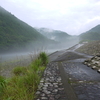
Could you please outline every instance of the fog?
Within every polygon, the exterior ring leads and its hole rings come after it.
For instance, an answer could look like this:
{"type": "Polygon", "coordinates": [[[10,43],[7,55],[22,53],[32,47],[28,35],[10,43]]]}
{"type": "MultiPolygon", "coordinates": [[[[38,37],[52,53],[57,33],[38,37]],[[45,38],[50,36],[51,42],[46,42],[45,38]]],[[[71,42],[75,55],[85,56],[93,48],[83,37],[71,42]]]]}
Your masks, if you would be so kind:
{"type": "Polygon", "coordinates": [[[69,38],[69,39],[65,41],[59,42],[53,43],[55,44],[43,42],[39,43],[34,43],[32,42],[28,44],[27,45],[25,48],[17,49],[18,50],[12,49],[7,52],[0,54],[0,63],[4,62],[8,62],[14,60],[24,59],[28,59],[30,56],[31,55],[36,55],[38,53],[42,52],[42,51],[47,53],[48,55],[56,51],[63,50],[65,50],[73,46],[74,46],[74,45],[79,43],[79,41],[78,37],[73,37],[69,38]]]}
{"type": "Polygon", "coordinates": [[[16,50],[13,49],[12,51],[12,47],[8,52],[2,53],[0,55],[0,75],[7,77],[11,77],[12,76],[11,72],[14,67],[20,66],[24,67],[22,66],[27,66],[31,64],[32,61],[36,58],[38,53],[42,52],[42,51],[47,53],[48,55],[52,53],[57,51],[61,51],[61,49],[63,54],[66,50],[67,49],[79,43],[79,41],[78,37],[72,37],[70,38],[68,40],[64,41],[63,42],[63,38],[61,43],[60,41],[58,42],[49,43],[45,41],[45,42],[38,43],[34,43],[32,42],[28,44],[26,44],[28,45],[24,47],[26,48],[21,48],[21,51],[20,48],[16,50]]]}
{"type": "Polygon", "coordinates": [[[1,6],[10,12],[18,18],[27,23],[33,27],[39,27],[39,28],[43,27],[47,27],[47,28],[59,30],[64,31],[72,35],[78,35],[86,31],[99,24],[100,24],[100,0],[0,0],[0,6],[1,6]]]}

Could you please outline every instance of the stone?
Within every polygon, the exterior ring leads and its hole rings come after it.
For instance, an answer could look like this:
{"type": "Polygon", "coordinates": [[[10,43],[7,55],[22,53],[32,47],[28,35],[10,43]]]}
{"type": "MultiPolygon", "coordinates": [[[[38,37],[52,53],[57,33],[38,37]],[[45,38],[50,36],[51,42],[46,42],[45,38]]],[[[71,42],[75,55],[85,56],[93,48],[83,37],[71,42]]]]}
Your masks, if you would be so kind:
{"type": "Polygon", "coordinates": [[[95,61],[95,64],[99,64],[99,61],[95,61]]]}
{"type": "Polygon", "coordinates": [[[78,81],[79,83],[83,83],[85,81],[78,81]]]}
{"type": "Polygon", "coordinates": [[[52,92],[48,91],[47,90],[46,94],[50,94],[52,92]]]}
{"type": "Polygon", "coordinates": [[[58,92],[58,89],[55,89],[51,92],[58,92]]]}
{"type": "Polygon", "coordinates": [[[88,67],[89,66],[92,64],[88,63],[88,67]]]}
{"type": "Polygon", "coordinates": [[[37,95],[41,93],[40,91],[37,91],[36,94],[37,95]]]}
{"type": "Polygon", "coordinates": [[[48,88],[44,86],[42,89],[46,90],[48,88]]]}
{"type": "Polygon", "coordinates": [[[55,98],[53,97],[49,97],[49,100],[55,100],[55,98]]]}
{"type": "Polygon", "coordinates": [[[48,85],[52,83],[50,83],[45,83],[45,85],[48,85]]]}
{"type": "Polygon", "coordinates": [[[44,79],[47,81],[50,79],[48,78],[44,79]]]}
{"type": "Polygon", "coordinates": [[[58,88],[59,91],[60,89],[60,91],[65,89],[63,88],[58,88]]]}
{"type": "Polygon", "coordinates": [[[44,82],[44,78],[43,77],[40,81],[40,82],[44,82]]]}
{"type": "Polygon", "coordinates": [[[41,97],[42,100],[48,100],[48,98],[46,97],[41,97]]]}
{"type": "Polygon", "coordinates": [[[54,83],[52,84],[57,85],[59,83],[54,83]]]}
{"type": "Polygon", "coordinates": [[[40,95],[43,97],[46,95],[44,93],[40,95]]]}
{"type": "Polygon", "coordinates": [[[59,83],[59,85],[63,85],[63,83],[59,83]]]}
{"type": "Polygon", "coordinates": [[[41,83],[40,83],[41,86],[45,84],[41,83]]]}
{"type": "Polygon", "coordinates": [[[58,88],[58,85],[54,85],[55,88],[58,88]]]}
{"type": "Polygon", "coordinates": [[[57,99],[59,99],[60,98],[60,94],[59,94],[54,97],[57,99]]]}
{"type": "Polygon", "coordinates": [[[96,67],[97,66],[92,66],[92,69],[95,69],[96,67]]]}
{"type": "Polygon", "coordinates": [[[100,69],[96,70],[100,73],[100,69]]]}

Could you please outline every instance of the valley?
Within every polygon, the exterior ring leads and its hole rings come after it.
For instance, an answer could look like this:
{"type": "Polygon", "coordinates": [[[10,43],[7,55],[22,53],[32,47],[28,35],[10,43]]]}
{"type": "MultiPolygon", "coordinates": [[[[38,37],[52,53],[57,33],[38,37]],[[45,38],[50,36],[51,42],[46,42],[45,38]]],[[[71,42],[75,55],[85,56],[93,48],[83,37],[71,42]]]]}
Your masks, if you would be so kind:
{"type": "MultiPolygon", "coordinates": [[[[100,80],[99,78],[100,74],[95,70],[92,70],[94,66],[90,67],[85,66],[87,65],[83,65],[84,60],[85,61],[91,61],[85,59],[89,59],[94,56],[99,55],[100,55],[100,25],[98,25],[91,29],[81,34],[76,36],[70,35],[66,32],[61,31],[47,28],[35,28],[20,20],[16,17],[1,7],[0,8],[0,74],[1,78],[2,76],[6,78],[7,79],[11,78],[12,82],[14,77],[17,81],[16,77],[18,78],[20,85],[20,83],[24,84],[24,82],[20,82],[20,78],[25,79],[26,79],[26,74],[30,76],[33,75],[31,80],[35,82],[36,86],[34,86],[35,90],[33,91],[33,89],[28,89],[34,92],[39,93],[44,93],[45,98],[51,98],[53,97],[49,97],[46,93],[48,93],[52,94],[52,89],[49,90],[49,85],[45,85],[47,81],[50,82],[51,86],[56,89],[55,92],[55,96],[53,93],[54,99],[55,100],[57,99],[55,98],[60,98],[64,99],[73,100],[73,98],[76,100],[91,100],[96,98],[97,99],[100,97],[99,92],[100,94],[99,87],[100,80]],[[35,92],[38,87],[39,83],[43,85],[42,87],[44,87],[42,90],[35,92]],[[41,59],[39,59],[39,55],[41,55],[41,52],[46,58],[41,63],[41,59]],[[15,77],[14,72],[14,68],[16,74],[16,69],[21,73],[19,78],[19,75],[15,77]],[[44,68],[43,63],[47,60],[46,65],[47,63],[48,61],[48,65],[46,70],[44,70],[46,66],[44,68]],[[41,75],[44,73],[44,79],[43,77],[40,81],[41,76],[40,78],[39,73],[42,72],[41,75]],[[59,84],[54,85],[57,80],[61,83],[59,84]],[[44,80],[44,84],[40,83],[44,80]],[[22,71],[25,69],[26,73],[22,71]],[[52,74],[50,73],[53,73],[51,77],[48,77],[52,74]],[[45,93],[44,90],[49,92],[45,93]],[[46,79],[45,75],[48,75],[46,79]],[[85,88],[86,88],[86,94],[84,88],[85,88]],[[33,65],[33,69],[31,69],[32,67],[33,65]],[[59,85],[61,84],[65,84],[63,85],[59,85]],[[90,94],[92,94],[92,98],[91,96],[90,94]],[[98,93],[95,92],[98,91],[98,93]],[[42,66],[41,68],[39,67],[42,66]],[[34,71],[37,70],[36,72],[34,71]],[[35,80],[36,77],[36,82],[35,80]],[[61,90],[63,89],[64,91],[61,90]],[[59,93],[61,92],[62,94],[59,93]]],[[[41,95],[37,95],[37,97],[42,98],[41,95]]],[[[93,61],[91,65],[94,65],[93,61]]],[[[99,67],[96,69],[100,70],[99,67]]],[[[34,94],[35,98],[36,94],[34,94]]]]}
{"type": "Polygon", "coordinates": [[[77,0],[76,1],[72,0],[47,0],[49,1],[43,0],[44,1],[38,0],[1,0],[0,3],[0,100],[99,100],[100,98],[100,16],[99,9],[100,5],[100,1],[96,0],[91,0],[93,1],[87,0],[83,1],[77,0]]]}

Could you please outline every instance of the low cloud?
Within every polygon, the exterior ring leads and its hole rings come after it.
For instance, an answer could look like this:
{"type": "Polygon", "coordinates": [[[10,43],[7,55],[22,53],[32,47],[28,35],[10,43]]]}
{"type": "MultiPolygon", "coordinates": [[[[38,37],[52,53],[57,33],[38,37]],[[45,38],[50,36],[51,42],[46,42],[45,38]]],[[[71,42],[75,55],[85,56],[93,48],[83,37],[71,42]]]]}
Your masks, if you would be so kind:
{"type": "Polygon", "coordinates": [[[78,0],[4,0],[0,1],[0,6],[1,6],[13,14],[17,17],[30,25],[34,27],[45,27],[50,28],[67,32],[68,34],[77,35],[82,33],[99,24],[100,24],[100,10],[99,12],[100,6],[100,1],[98,0],[82,0],[84,1],[78,0]]]}

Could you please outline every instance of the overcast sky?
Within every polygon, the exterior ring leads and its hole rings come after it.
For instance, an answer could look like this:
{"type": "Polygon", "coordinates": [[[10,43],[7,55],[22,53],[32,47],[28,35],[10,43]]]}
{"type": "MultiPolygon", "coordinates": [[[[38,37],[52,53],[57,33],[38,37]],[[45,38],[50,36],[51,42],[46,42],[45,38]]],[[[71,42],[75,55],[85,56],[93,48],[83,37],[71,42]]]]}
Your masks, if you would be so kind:
{"type": "Polygon", "coordinates": [[[1,6],[10,12],[17,17],[30,25],[34,27],[39,27],[39,28],[43,27],[52,29],[64,31],[68,33],[68,34],[75,35],[81,34],[81,33],[86,31],[99,24],[100,24],[100,0],[0,0],[0,6],[1,6]]]}

